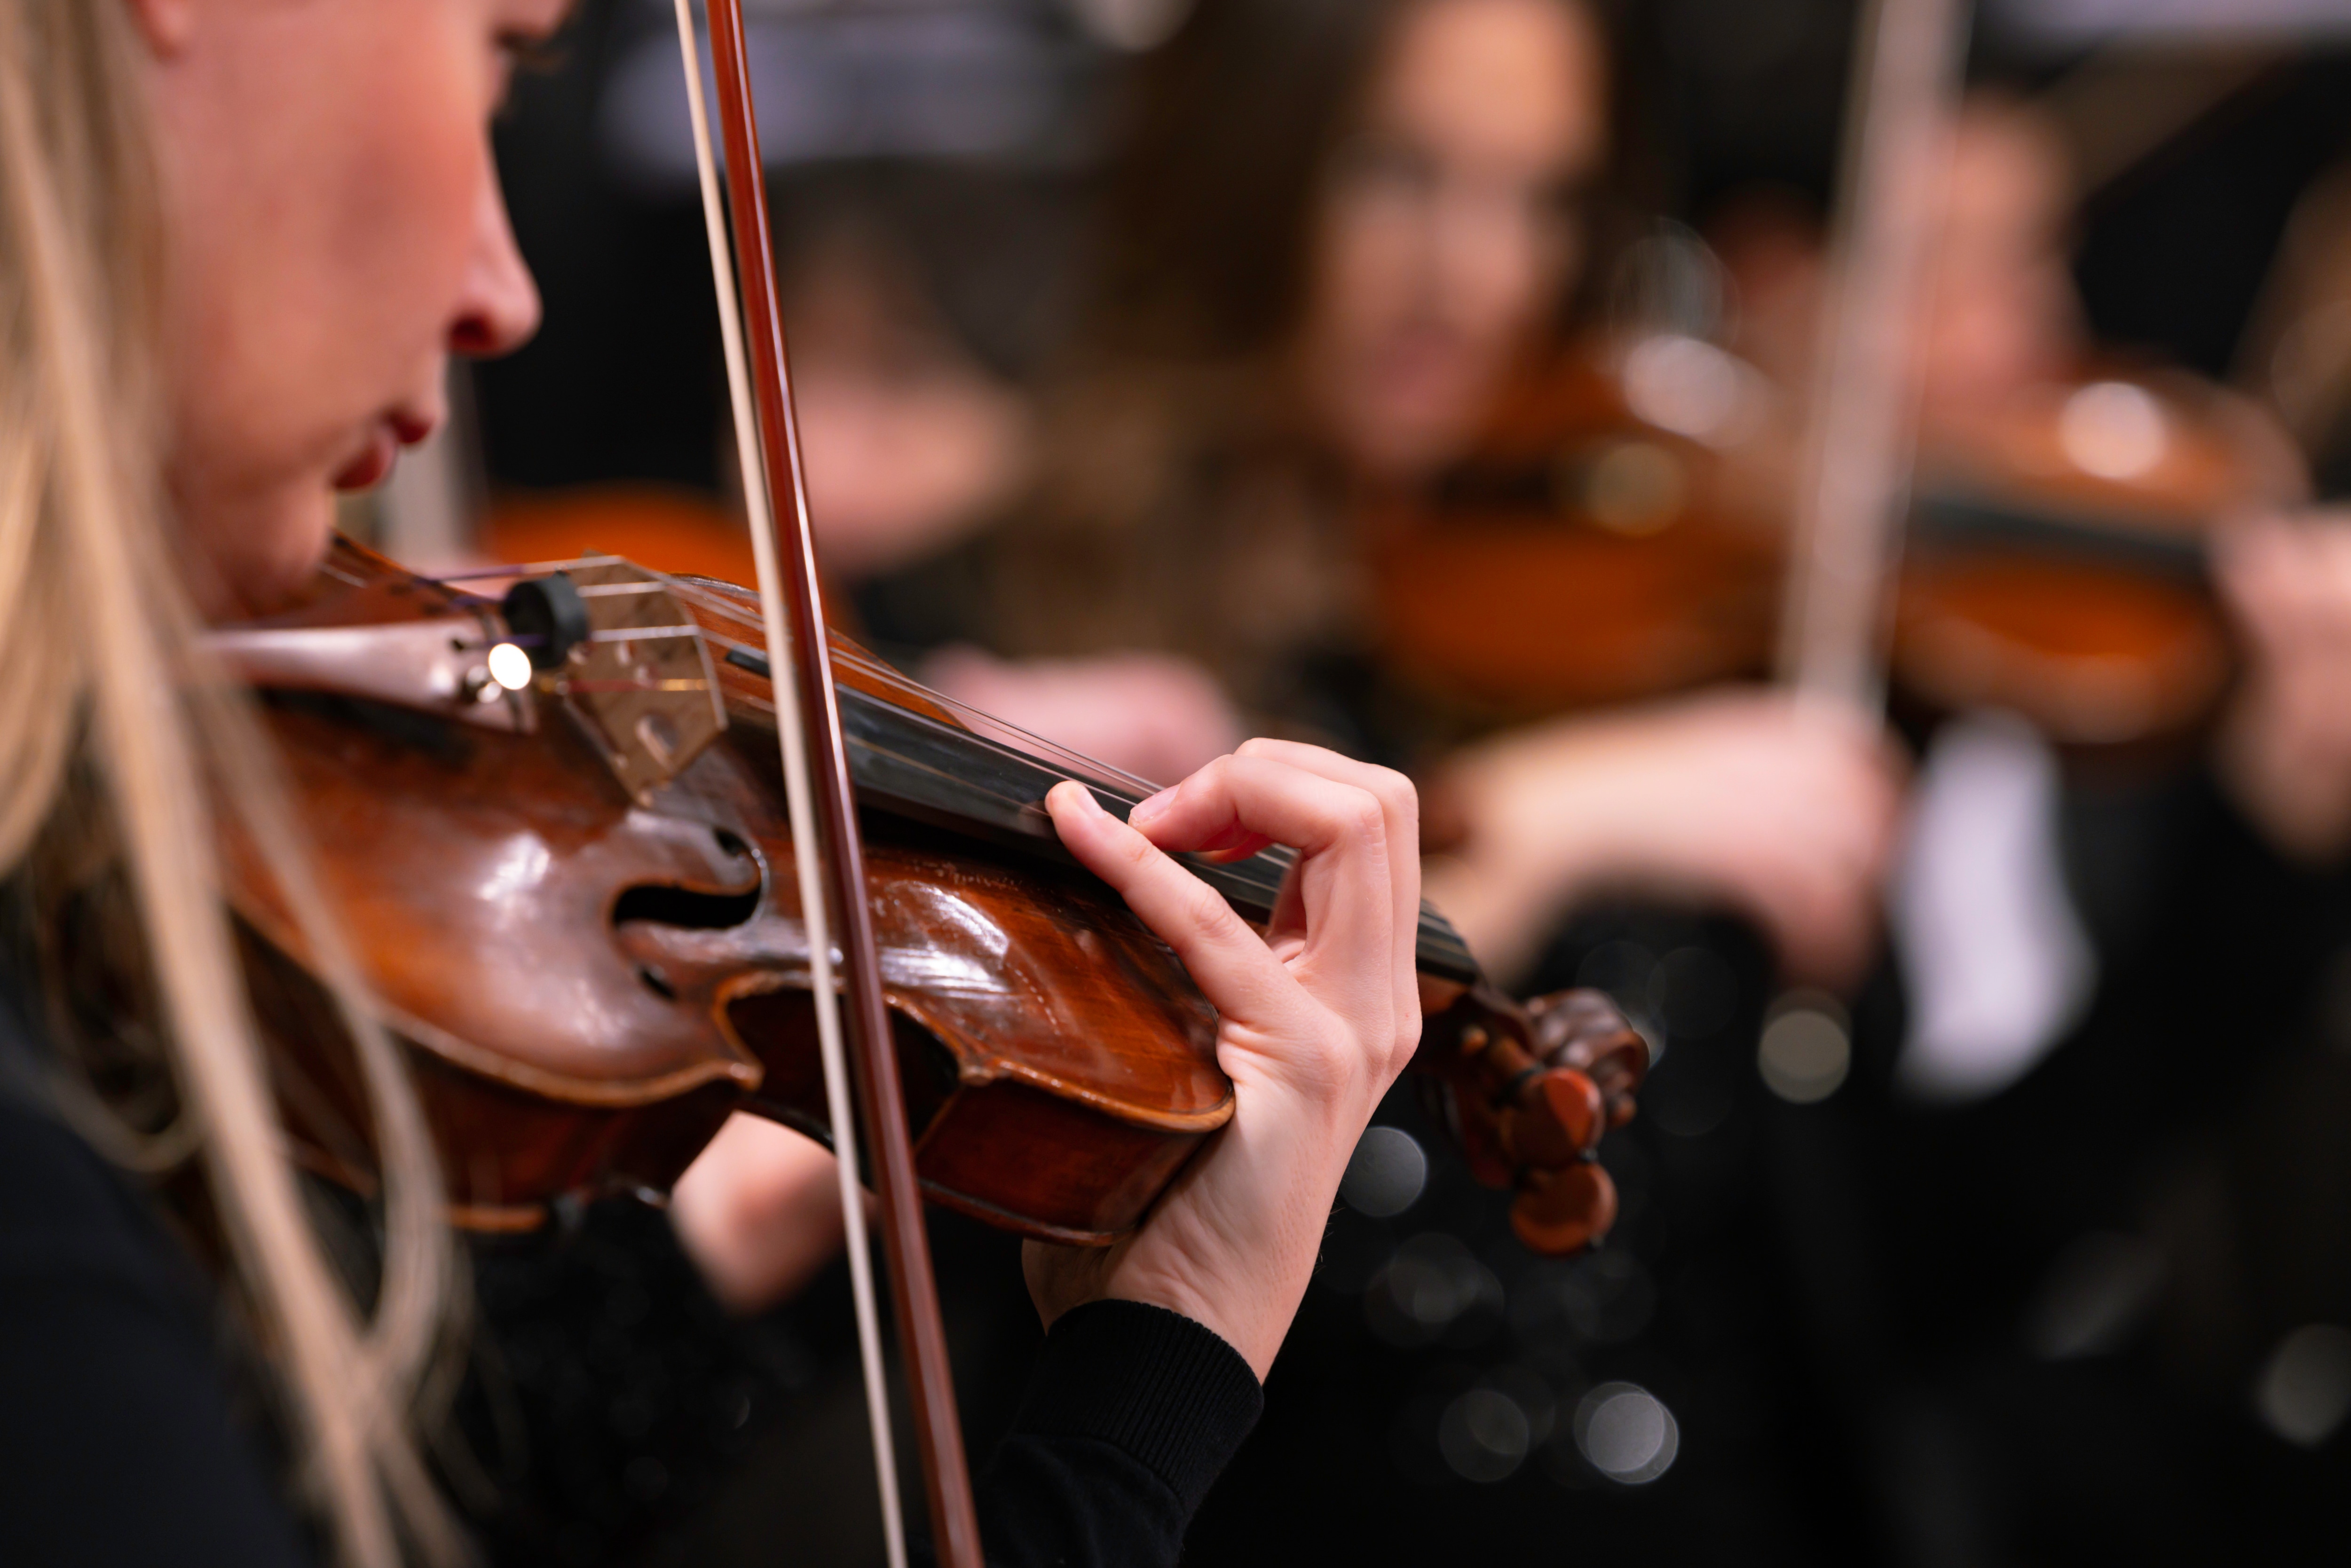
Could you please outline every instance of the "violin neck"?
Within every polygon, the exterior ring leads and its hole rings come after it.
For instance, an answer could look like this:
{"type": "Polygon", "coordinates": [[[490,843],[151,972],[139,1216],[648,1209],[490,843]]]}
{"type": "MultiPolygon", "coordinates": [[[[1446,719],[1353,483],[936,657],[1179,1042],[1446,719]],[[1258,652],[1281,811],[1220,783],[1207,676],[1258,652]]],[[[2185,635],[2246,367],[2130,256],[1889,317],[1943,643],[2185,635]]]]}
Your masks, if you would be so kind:
{"type": "MultiPolygon", "coordinates": [[[[1073,866],[1078,863],[1062,846],[1042,801],[1053,786],[1069,779],[1085,784],[1108,810],[1123,820],[1155,787],[1038,740],[1050,756],[983,734],[948,715],[945,697],[917,706],[845,682],[841,688],[842,729],[861,806],[981,839],[1006,849],[1073,866]]],[[[1237,862],[1221,863],[1201,856],[1185,856],[1191,869],[1246,916],[1261,922],[1270,915],[1283,877],[1296,859],[1293,852],[1278,846],[1237,862]]],[[[1462,985],[1475,984],[1480,974],[1462,938],[1440,913],[1424,904],[1417,938],[1417,966],[1426,976],[1462,985]]],[[[766,674],[766,660],[754,650],[729,648],[723,663],[755,675],[766,674]]]]}
{"type": "Polygon", "coordinates": [[[1920,489],[1912,505],[1908,534],[1917,544],[2018,549],[2037,556],[2071,559],[2199,584],[2209,582],[2208,559],[2201,536],[2185,528],[2173,532],[2127,523],[2111,527],[2094,517],[2032,509],[1959,486],[1946,486],[1920,489]]]}

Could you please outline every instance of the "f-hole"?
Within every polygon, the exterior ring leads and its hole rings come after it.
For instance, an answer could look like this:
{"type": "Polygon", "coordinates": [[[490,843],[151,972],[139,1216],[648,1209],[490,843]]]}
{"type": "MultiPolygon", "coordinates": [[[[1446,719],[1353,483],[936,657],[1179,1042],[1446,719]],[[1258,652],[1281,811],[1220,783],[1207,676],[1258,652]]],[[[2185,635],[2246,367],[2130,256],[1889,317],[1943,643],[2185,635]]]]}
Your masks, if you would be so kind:
{"type": "Polygon", "coordinates": [[[669,884],[639,884],[626,889],[615,902],[611,917],[615,925],[639,921],[686,929],[716,930],[738,926],[751,918],[758,907],[760,890],[757,885],[740,894],[716,894],[669,884]]]}
{"type": "Polygon", "coordinates": [[[751,873],[750,886],[739,893],[714,893],[671,883],[642,883],[624,889],[614,904],[611,919],[615,926],[636,921],[695,930],[725,930],[746,923],[757,913],[764,883],[764,869],[741,837],[724,828],[710,829],[716,851],[724,860],[740,864],[751,873]]]}

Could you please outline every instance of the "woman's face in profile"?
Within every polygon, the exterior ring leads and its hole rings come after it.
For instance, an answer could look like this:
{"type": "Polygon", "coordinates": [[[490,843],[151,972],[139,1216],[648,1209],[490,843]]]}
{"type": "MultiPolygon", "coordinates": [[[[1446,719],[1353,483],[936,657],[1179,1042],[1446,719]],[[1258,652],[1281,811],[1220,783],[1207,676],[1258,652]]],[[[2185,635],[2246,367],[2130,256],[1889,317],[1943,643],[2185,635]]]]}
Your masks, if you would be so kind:
{"type": "Polygon", "coordinates": [[[1343,143],[1323,185],[1300,354],[1304,390],[1325,434],[1361,471],[1384,479],[1420,476],[1461,453],[1525,340],[1554,305],[1578,258],[1575,195],[1599,162],[1605,132],[1602,45],[1585,14],[1556,0],[1416,0],[1398,20],[1365,93],[1356,132],[1343,143]]]}
{"type": "Polygon", "coordinates": [[[326,545],[336,491],[380,483],[403,444],[422,440],[442,419],[446,354],[505,352],[526,340],[538,323],[538,298],[512,241],[486,133],[519,51],[552,32],[570,0],[107,0],[130,5],[141,38],[162,177],[165,245],[166,479],[188,537],[194,591],[209,614],[262,609],[306,581],[326,545]]]}
{"type": "Polygon", "coordinates": [[[2069,225],[2074,204],[2073,172],[2061,130],[2040,112],[1996,99],[1968,105],[1955,125],[1920,354],[1930,411],[1962,417],[1998,413],[2022,390],[2074,372],[2085,334],[2071,273],[2069,225]]]}

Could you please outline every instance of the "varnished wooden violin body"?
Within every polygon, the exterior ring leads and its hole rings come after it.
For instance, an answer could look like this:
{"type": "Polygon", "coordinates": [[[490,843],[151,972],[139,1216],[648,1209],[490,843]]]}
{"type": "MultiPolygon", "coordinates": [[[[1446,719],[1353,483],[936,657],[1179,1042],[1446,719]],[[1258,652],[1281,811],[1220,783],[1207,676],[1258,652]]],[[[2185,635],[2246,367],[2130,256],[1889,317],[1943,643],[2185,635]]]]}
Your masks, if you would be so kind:
{"type": "MultiPolygon", "coordinates": [[[[552,651],[511,599],[503,604],[421,580],[343,543],[308,603],[284,617],[215,633],[214,653],[258,685],[321,876],[393,1030],[409,1044],[460,1220],[483,1228],[529,1228],[564,1197],[669,1186],[732,1111],[751,1109],[822,1138],[828,1125],[765,664],[748,597],[722,584],[657,578],[611,559],[582,562],[559,581],[591,617],[552,651]],[[513,687],[493,676],[503,643],[513,687]]],[[[920,1178],[928,1197],[1033,1237],[1101,1244],[1131,1229],[1234,1103],[1214,1055],[1216,1017],[1174,957],[1107,890],[1063,854],[1038,802],[1070,770],[981,734],[846,644],[836,652],[869,863],[868,887],[920,1178]]],[[[1614,1197],[1591,1155],[1605,1127],[1626,1118],[1647,1058],[1639,1038],[1598,998],[1520,1009],[1483,987],[1459,940],[1432,915],[1419,942],[1429,1027],[1420,1053],[1482,1176],[1518,1186],[1517,1227],[1532,1246],[1572,1250],[1607,1228],[1614,1197]]],[[[371,1165],[356,1082],[296,928],[254,854],[232,839],[226,862],[263,1022],[281,1058],[290,1122],[322,1168],[362,1184],[371,1165]]],[[[1246,915],[1270,912],[1284,862],[1272,855],[1198,870],[1246,915]]],[[[1129,780],[1085,778],[1114,810],[1140,798],[1129,780]]]]}
{"type": "Polygon", "coordinates": [[[1773,528],[1741,510],[1723,444],[1749,433],[1759,379],[1707,344],[1660,337],[1620,351],[1583,345],[1520,379],[1502,401],[1477,449],[1423,490],[1389,496],[1363,520],[1379,639],[1387,664],[1410,685],[1474,715],[1508,720],[1647,697],[1764,671],[1771,645],[1782,550],[1773,528]]]}
{"type": "MultiPolygon", "coordinates": [[[[1508,395],[1477,449],[1421,495],[1390,499],[1365,522],[1381,643],[1399,676],[1490,723],[1627,701],[1768,672],[1787,566],[1782,515],[1793,460],[1767,449],[1793,436],[1750,415],[1745,432],[1677,413],[1671,376],[1643,374],[1642,356],[1682,371],[1684,404],[1704,409],[1708,384],[1754,391],[1742,366],[1687,340],[1655,340],[1619,354],[1576,349],[1508,395]]],[[[1932,713],[1996,706],[2023,716],[2061,746],[2156,748],[2197,730],[2232,680],[2237,652],[2206,572],[2206,538],[2230,517],[2293,504],[2302,493],[2295,463],[2249,408],[2182,373],[2113,372],[2034,388],[1997,410],[1965,414],[1930,409],[1921,430],[1901,570],[1889,588],[1890,679],[1902,700],[1932,713]]]]}
{"type": "Polygon", "coordinates": [[[2234,641],[2206,575],[2206,538],[2231,517],[2292,505],[2302,496],[2297,465],[2246,406],[2185,374],[2117,373],[2031,388],[2004,407],[1968,415],[1930,411],[1920,439],[1914,501],[1898,591],[1891,672],[1896,689],[1932,709],[1998,706],[2021,715],[2061,745],[2109,747],[2154,745],[2191,733],[2213,710],[2235,672],[2234,641]]]}

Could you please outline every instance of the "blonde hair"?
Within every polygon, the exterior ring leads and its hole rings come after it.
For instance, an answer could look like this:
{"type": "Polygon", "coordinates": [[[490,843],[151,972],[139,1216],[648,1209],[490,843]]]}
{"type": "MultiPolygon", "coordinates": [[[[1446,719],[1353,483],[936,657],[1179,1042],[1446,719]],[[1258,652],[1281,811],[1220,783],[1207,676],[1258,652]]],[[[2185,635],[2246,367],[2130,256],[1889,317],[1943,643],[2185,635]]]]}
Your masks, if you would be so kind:
{"type": "Polygon", "coordinates": [[[415,1096],[310,876],[260,736],[239,695],[204,670],[193,643],[195,622],[162,528],[157,359],[161,228],[133,36],[118,0],[0,0],[0,660],[11,694],[0,706],[0,874],[18,865],[52,816],[77,757],[100,782],[134,904],[168,1057],[235,1274],[280,1382],[297,1452],[312,1456],[303,1479],[348,1563],[392,1568],[406,1546],[436,1562],[463,1556],[463,1538],[440,1500],[409,1431],[410,1401],[445,1322],[454,1267],[434,1153],[415,1096]],[[216,811],[234,811],[298,915],[356,1045],[377,1122],[384,1228],[383,1270],[371,1316],[330,1265],[293,1169],[245,992],[214,852],[216,811]]]}

